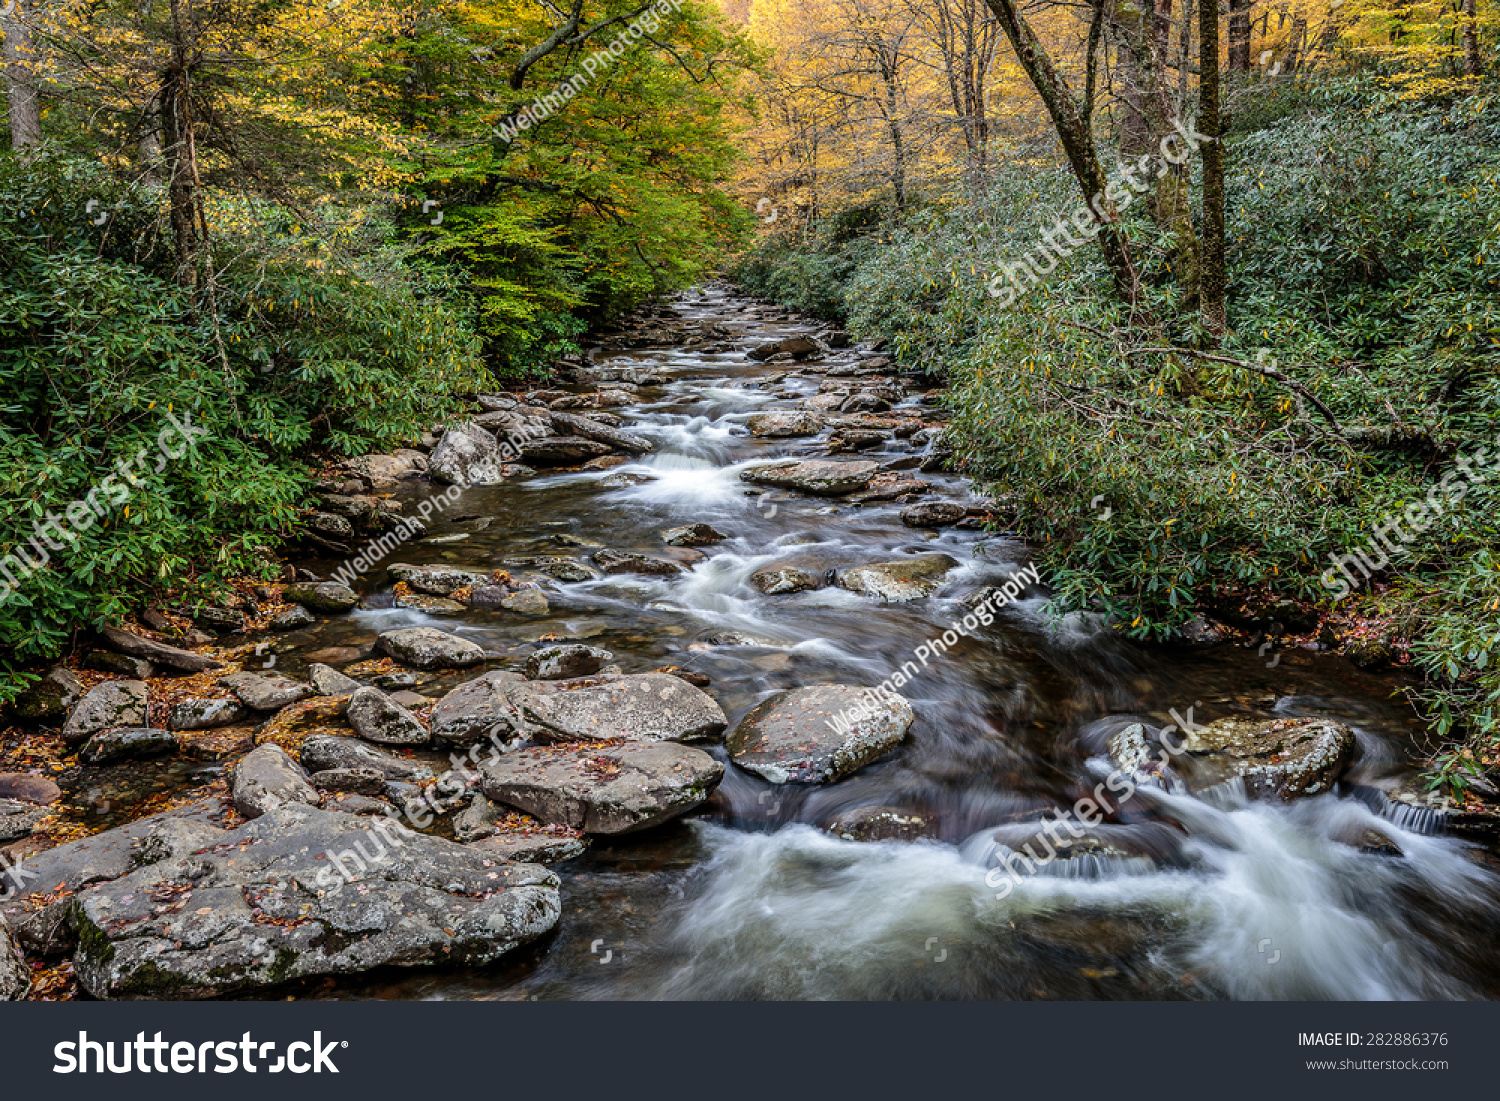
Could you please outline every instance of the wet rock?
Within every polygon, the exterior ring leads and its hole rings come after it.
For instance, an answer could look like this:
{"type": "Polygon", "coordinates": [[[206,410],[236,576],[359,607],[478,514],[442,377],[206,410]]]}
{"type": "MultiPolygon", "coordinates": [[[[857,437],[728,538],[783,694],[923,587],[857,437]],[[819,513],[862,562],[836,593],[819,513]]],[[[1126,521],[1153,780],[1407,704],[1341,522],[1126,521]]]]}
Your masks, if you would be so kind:
{"type": "Polygon", "coordinates": [[[435,706],[431,716],[432,736],[439,741],[462,745],[472,744],[496,737],[504,744],[523,737],[519,705],[511,702],[508,693],[516,687],[525,683],[524,678],[512,672],[496,670],[450,690],[435,706]]]}
{"type": "Polygon", "coordinates": [[[577,836],[539,832],[532,832],[500,834],[488,837],[470,845],[473,850],[491,859],[533,864],[554,865],[579,857],[587,850],[589,839],[583,835],[577,836]]]}
{"type": "Polygon", "coordinates": [[[825,426],[823,418],[812,412],[799,410],[758,413],[748,418],[747,425],[752,436],[764,438],[788,438],[814,436],[822,432],[825,426]]]}
{"type": "Polygon", "coordinates": [[[246,706],[258,711],[276,711],[289,705],[313,696],[313,690],[308,686],[277,674],[259,674],[247,672],[240,672],[220,678],[218,683],[231,689],[246,706]]]}
{"type": "Polygon", "coordinates": [[[84,695],[84,687],[71,670],[61,666],[54,666],[15,697],[6,709],[7,714],[29,721],[65,715],[84,695]]]}
{"type": "Polygon", "coordinates": [[[828,447],[831,452],[856,452],[879,447],[890,438],[889,432],[867,429],[850,428],[841,430],[829,438],[828,447]]]}
{"type": "Polygon", "coordinates": [[[233,769],[231,796],[235,809],[246,818],[252,819],[283,805],[298,803],[316,806],[320,800],[302,768],[278,745],[266,744],[257,748],[240,760],[233,769]]]}
{"type": "Polygon", "coordinates": [[[560,914],[557,876],[534,864],[497,865],[462,845],[415,833],[387,820],[287,806],[222,836],[206,851],[162,860],[76,898],[72,913],[81,941],[73,965],[83,988],[99,998],[204,998],[258,990],[308,976],[362,972],[382,965],[480,966],[553,928],[560,914]]]}
{"type": "Polygon", "coordinates": [[[851,503],[864,504],[898,500],[909,495],[926,493],[932,488],[931,483],[916,479],[902,477],[897,473],[885,472],[872,481],[868,488],[847,498],[851,503]]]}
{"type": "Polygon", "coordinates": [[[1237,777],[1244,779],[1248,792],[1288,799],[1328,792],[1350,762],[1356,740],[1350,728],[1324,717],[1270,720],[1221,719],[1192,731],[1183,738],[1184,748],[1194,759],[1193,786],[1199,788],[1237,777]]]}
{"type": "Polygon", "coordinates": [[[913,841],[932,836],[934,825],[926,816],[887,806],[860,807],[837,815],[823,827],[830,833],[844,840],[857,841],[913,841]]]}
{"type": "Polygon", "coordinates": [[[421,668],[448,667],[468,667],[482,662],[485,657],[484,649],[472,641],[428,627],[413,627],[384,632],[378,637],[377,645],[380,650],[399,661],[421,668]]]}
{"type": "Polygon", "coordinates": [[[22,1000],[30,990],[30,970],[22,959],[19,947],[14,942],[5,924],[0,921],[0,1001],[11,1000],[22,1000]]]}
{"type": "Polygon", "coordinates": [[[361,687],[359,682],[335,670],[326,664],[314,663],[308,667],[308,676],[314,689],[319,696],[332,697],[350,695],[361,687]]]}
{"type": "Polygon", "coordinates": [[[396,582],[405,582],[412,590],[437,596],[448,596],[458,589],[483,585],[490,579],[488,574],[441,565],[413,565],[405,563],[398,563],[388,566],[388,573],[396,582]]]}
{"type": "Polygon", "coordinates": [[[780,692],[759,704],[744,716],[725,742],[733,762],[773,783],[823,783],[835,781],[879,758],[900,744],[915,715],[906,699],[874,699],[865,688],[837,685],[819,685],[780,692]]]}
{"type": "Polygon", "coordinates": [[[794,567],[770,565],[755,571],[750,578],[750,582],[761,592],[767,595],[778,595],[822,588],[823,582],[821,573],[816,575],[794,567]]]}
{"type": "Polygon", "coordinates": [[[429,457],[428,472],[433,481],[460,486],[496,484],[504,480],[500,467],[503,461],[499,445],[494,435],[484,428],[474,424],[462,424],[447,428],[429,457]]]}
{"type": "Polygon", "coordinates": [[[326,539],[342,542],[352,541],[356,535],[351,520],[336,514],[324,512],[315,512],[306,519],[307,528],[326,539]]]}
{"type": "Polygon", "coordinates": [[[290,586],[283,591],[283,598],[319,612],[328,613],[345,612],[355,607],[359,601],[357,594],[347,586],[338,582],[326,581],[290,586]]]}
{"type": "Polygon", "coordinates": [[[668,529],[662,533],[663,540],[671,547],[698,547],[712,545],[725,541],[730,537],[705,523],[697,523],[668,529]]]}
{"type": "Polygon", "coordinates": [[[591,561],[606,574],[641,574],[657,576],[672,576],[682,572],[682,567],[676,563],[666,559],[612,550],[601,550],[591,556],[591,561]]]}
{"type": "Polygon", "coordinates": [[[101,732],[92,736],[80,750],[79,761],[89,765],[105,765],[124,760],[141,759],[175,754],[178,744],[176,735],[170,731],[141,727],[137,728],[119,728],[101,732]]]}
{"type": "MultiPolygon", "coordinates": [[[[655,445],[645,438],[621,431],[591,418],[579,416],[564,412],[554,411],[549,415],[552,425],[562,438],[581,437],[604,445],[606,450],[611,448],[633,454],[649,453],[655,449],[655,445]]],[[[622,404],[629,404],[633,399],[627,396],[622,404]]]]}
{"type": "Polygon", "coordinates": [[[62,731],[63,739],[71,744],[83,742],[96,733],[113,727],[139,727],[147,723],[147,685],[138,679],[103,682],[87,692],[71,711],[62,731]]]}
{"type": "Polygon", "coordinates": [[[402,592],[398,589],[393,598],[393,606],[398,607],[415,609],[431,615],[447,615],[451,616],[462,615],[466,610],[466,606],[458,601],[419,593],[402,592]]]}
{"type": "Polygon", "coordinates": [[[525,668],[525,676],[531,680],[560,680],[584,677],[598,672],[614,655],[610,651],[579,644],[569,644],[545,647],[529,656],[525,668]]]}
{"type": "Polygon", "coordinates": [[[600,480],[600,485],[605,488],[615,489],[632,487],[656,481],[656,477],[638,472],[621,472],[609,475],[600,480]]]}
{"type": "Polygon", "coordinates": [[[185,758],[200,761],[217,762],[239,757],[251,751],[256,745],[256,724],[246,724],[192,731],[177,731],[178,753],[185,758]]]}
{"type": "Polygon", "coordinates": [[[351,694],[346,715],[350,724],[363,739],[379,744],[400,745],[422,745],[430,740],[429,732],[410,711],[398,704],[377,688],[365,687],[351,694]]]}
{"type": "Polygon", "coordinates": [[[599,576],[595,571],[576,559],[556,556],[543,556],[526,560],[522,564],[528,565],[540,572],[564,582],[579,582],[592,580],[599,576]]]}
{"type": "Polygon", "coordinates": [[[86,652],[80,664],[85,668],[137,680],[145,680],[156,674],[154,668],[149,661],[113,651],[102,650],[86,652]]]}
{"type": "Polygon", "coordinates": [[[62,792],[56,783],[44,777],[21,773],[0,773],[0,799],[19,801],[42,806],[50,806],[61,800],[62,792]]]}
{"type": "Polygon", "coordinates": [[[666,674],[650,673],[630,675],[608,674],[579,681],[531,681],[510,691],[510,700],[522,707],[525,716],[545,729],[537,734],[550,740],[607,740],[616,739],[689,741],[709,739],[723,733],[728,718],[713,698],[680,678],[666,674]]]}
{"type": "Polygon", "coordinates": [[[521,809],[545,822],[561,824],[593,834],[617,834],[648,828],[686,813],[703,802],[722,778],[724,767],[706,752],[671,742],[629,742],[616,745],[573,748],[532,748],[508,754],[484,767],[483,791],[490,799],[521,809]]]}
{"type": "Polygon", "coordinates": [[[387,790],[387,780],[378,769],[371,768],[340,768],[320,771],[310,775],[309,782],[321,792],[350,793],[373,797],[383,797],[387,790]]]}
{"type": "Polygon", "coordinates": [[[526,462],[539,467],[573,466],[608,453],[611,449],[609,445],[581,436],[555,436],[523,443],[520,451],[526,462]]]}
{"type": "Polygon", "coordinates": [[[793,336],[763,344],[750,350],[745,354],[752,360],[764,362],[777,355],[785,355],[797,360],[803,360],[828,353],[829,347],[815,338],[804,336],[793,336]]]}
{"type": "Polygon", "coordinates": [[[1390,644],[1383,639],[1356,638],[1346,641],[1344,652],[1350,661],[1361,669],[1372,670],[1383,668],[1391,664],[1394,656],[1390,644]]]}
{"type": "Polygon", "coordinates": [[[966,516],[966,508],[962,505],[952,502],[940,501],[923,501],[906,506],[900,513],[902,523],[911,527],[938,527],[954,524],[966,516]]]}
{"type": "Polygon", "coordinates": [[[544,593],[536,589],[525,589],[505,596],[499,602],[501,607],[513,613],[535,617],[544,617],[550,614],[550,605],[544,593]]]}
{"type": "Polygon", "coordinates": [[[1191,645],[1213,645],[1223,641],[1227,637],[1225,631],[1208,620],[1200,616],[1192,619],[1182,626],[1181,632],[1182,638],[1191,645]]]}
{"type": "Polygon", "coordinates": [[[231,725],[245,720],[250,714],[237,699],[214,699],[192,698],[183,700],[174,707],[167,721],[167,728],[172,731],[197,730],[231,725]]]}
{"type": "Polygon", "coordinates": [[[948,572],[958,566],[958,561],[942,552],[910,556],[887,562],[873,563],[845,570],[838,578],[839,587],[879,598],[889,603],[910,601],[930,595],[941,587],[948,572]]]}
{"type": "Polygon", "coordinates": [[[296,630],[313,625],[317,622],[317,618],[306,608],[299,604],[294,603],[274,615],[268,622],[269,630],[280,632],[296,630]]]}
{"type": "Polygon", "coordinates": [[[328,735],[319,735],[307,739],[298,750],[303,768],[315,773],[333,770],[357,770],[372,769],[389,781],[419,784],[435,779],[433,770],[424,763],[402,759],[353,738],[328,735]]]}
{"type": "Polygon", "coordinates": [[[878,472],[879,464],[864,460],[849,462],[818,460],[786,460],[766,465],[754,467],[741,472],[740,479],[753,484],[788,488],[823,496],[837,496],[854,492],[865,487],[878,472]]]}

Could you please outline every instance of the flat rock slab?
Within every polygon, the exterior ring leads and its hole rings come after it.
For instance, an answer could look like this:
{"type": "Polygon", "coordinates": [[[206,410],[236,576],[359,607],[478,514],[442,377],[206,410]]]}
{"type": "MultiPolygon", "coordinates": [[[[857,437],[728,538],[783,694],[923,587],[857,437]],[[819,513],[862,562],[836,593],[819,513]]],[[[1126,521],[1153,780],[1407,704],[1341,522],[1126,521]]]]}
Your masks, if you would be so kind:
{"type": "Polygon", "coordinates": [[[740,473],[741,480],[754,484],[787,488],[822,496],[837,496],[854,492],[865,487],[879,471],[880,464],[866,460],[847,462],[812,460],[806,461],[788,460],[746,469],[740,473]]]}
{"type": "Polygon", "coordinates": [[[501,864],[459,844],[411,832],[388,820],[288,806],[212,839],[201,839],[195,852],[167,857],[110,884],[87,891],[73,901],[72,918],[81,942],[73,963],[82,986],[95,997],[110,999],[196,999],[262,990],[305,976],[357,973],[385,965],[484,965],[553,928],[560,914],[557,876],[536,864],[501,864]]]}
{"type": "Polygon", "coordinates": [[[484,649],[472,641],[433,628],[415,627],[384,632],[378,638],[377,645],[380,650],[399,661],[421,668],[448,667],[466,667],[478,664],[486,658],[484,649]]]}
{"type": "Polygon", "coordinates": [[[565,681],[528,682],[511,689],[510,699],[521,706],[526,718],[541,725],[548,740],[578,741],[627,739],[635,741],[693,741],[714,738],[724,731],[728,719],[713,697],[672,674],[648,673],[631,675],[608,675],[565,681]]]}
{"type": "Polygon", "coordinates": [[[357,739],[332,735],[319,735],[307,739],[299,748],[299,756],[303,768],[313,773],[331,770],[374,770],[387,780],[416,783],[424,783],[435,778],[432,768],[422,762],[406,760],[380,750],[357,739]]]}
{"type": "Polygon", "coordinates": [[[1241,777],[1250,793],[1288,799],[1326,793],[1347,767],[1356,742],[1352,731],[1342,724],[1325,718],[1295,718],[1270,721],[1258,720],[1221,719],[1186,734],[1182,746],[1194,759],[1194,786],[1241,777]]]}
{"type": "Polygon", "coordinates": [[[99,632],[112,648],[125,654],[189,672],[199,672],[222,668],[223,663],[215,659],[166,645],[114,627],[105,627],[99,632]]]}
{"type": "Polygon", "coordinates": [[[101,683],[84,695],[69,715],[62,732],[63,739],[71,744],[82,742],[98,732],[115,727],[139,727],[147,723],[147,684],[138,680],[121,680],[101,683]]]}
{"type": "Polygon", "coordinates": [[[872,700],[865,688],[837,685],[818,685],[780,692],[748,711],[728,737],[725,745],[735,763],[772,783],[823,783],[835,781],[874,761],[899,745],[915,717],[907,701],[872,700]]]}
{"type": "Polygon", "coordinates": [[[960,564],[948,554],[931,553],[910,556],[887,562],[875,563],[850,568],[839,575],[837,584],[844,589],[880,598],[888,603],[906,602],[931,595],[941,587],[947,573],[960,564]]]}
{"type": "Polygon", "coordinates": [[[250,714],[238,699],[214,698],[192,698],[181,701],[174,707],[168,719],[167,728],[174,731],[199,730],[231,725],[244,721],[250,714]]]}
{"type": "Polygon", "coordinates": [[[265,675],[246,672],[240,672],[220,678],[219,684],[231,689],[243,704],[257,711],[276,711],[314,695],[313,688],[279,675],[265,675]]]}
{"type": "Polygon", "coordinates": [[[765,438],[788,438],[818,435],[824,428],[825,423],[823,418],[812,412],[799,410],[758,413],[748,418],[747,426],[753,436],[765,438]]]}
{"type": "Polygon", "coordinates": [[[490,798],[522,810],[545,822],[568,826],[592,834],[619,834],[647,828],[677,817],[702,803],[722,779],[724,766],[704,751],[670,742],[629,742],[604,746],[580,748],[530,748],[506,755],[484,767],[483,791],[490,798]]]}

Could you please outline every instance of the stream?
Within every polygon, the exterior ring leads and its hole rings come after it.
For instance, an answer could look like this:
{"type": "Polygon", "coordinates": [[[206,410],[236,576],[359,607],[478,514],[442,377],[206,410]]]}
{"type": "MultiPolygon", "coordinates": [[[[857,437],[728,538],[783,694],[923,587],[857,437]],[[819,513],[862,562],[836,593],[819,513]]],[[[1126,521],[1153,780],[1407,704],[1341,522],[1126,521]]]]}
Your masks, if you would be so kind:
{"type": "MultiPolygon", "coordinates": [[[[1444,999],[1500,996],[1497,880],[1460,840],[1438,834],[1421,814],[1399,821],[1366,794],[1402,776],[1416,727],[1391,678],[1362,672],[1336,656],[1292,649],[1273,659],[1237,645],[1176,649],[1134,646],[1085,615],[1056,620],[1047,611],[1043,581],[903,687],[917,718],[900,749],[835,784],[773,786],[730,764],[718,792],[692,815],[645,833],[596,838],[586,855],[561,866],[563,915],[557,931],[484,970],[382,971],[309,989],[310,997],[438,999],[960,998],[1049,999],[1444,999]],[[1101,829],[1111,846],[1050,863],[1001,898],[986,884],[999,836],[1024,836],[1043,815],[1069,807],[1102,779],[1108,736],[1135,721],[1161,726],[1191,707],[1196,723],[1228,716],[1328,715],[1354,728],[1359,742],[1351,771],[1335,792],[1284,804],[1247,800],[1230,787],[1206,798],[1144,790],[1101,829]],[[926,840],[841,841],[823,828],[833,816],[877,805],[921,819],[926,840]],[[1374,826],[1396,841],[1395,849],[1365,843],[1374,826]]],[[[876,685],[966,611],[959,599],[1032,563],[1024,543],[979,530],[907,528],[897,503],[859,505],[784,491],[755,492],[737,476],[749,463],[782,457],[825,458],[825,439],[756,439],[744,427],[751,413],[797,408],[830,367],[871,353],[851,348],[810,367],[753,362],[743,348],[818,328],[713,287],[673,303],[684,320],[727,325],[739,350],[714,354],[671,347],[606,352],[597,360],[657,366],[668,381],[640,389],[623,427],[656,443],[655,452],[610,470],[553,473],[465,490],[422,541],[403,546],[389,560],[493,570],[518,557],[597,547],[662,555],[662,529],[701,521],[731,535],[676,577],[613,575],[578,583],[547,582],[548,616],[527,620],[494,608],[441,617],[392,606],[383,567],[363,576],[368,606],[292,637],[277,670],[300,676],[309,651],[367,643],[379,630],[434,625],[521,660],[543,636],[608,648],[626,674],[675,665],[703,676],[732,723],[775,690],[824,683],[876,685]],[[751,573],[783,556],[816,552],[831,568],[939,549],[961,562],[934,597],[893,605],[835,587],[767,597],[749,583],[751,573]],[[638,485],[601,484],[620,473],[649,476],[638,485]],[[708,644],[733,631],[755,645],[708,644]],[[759,380],[793,370],[768,388],[759,380]]],[[[930,498],[977,504],[963,478],[937,473],[930,498]]],[[[854,457],[889,461],[918,456],[921,446],[899,438],[854,457]]],[[[421,686],[430,697],[473,676],[454,672],[421,686]]],[[[304,563],[326,577],[337,561],[304,563]]]]}

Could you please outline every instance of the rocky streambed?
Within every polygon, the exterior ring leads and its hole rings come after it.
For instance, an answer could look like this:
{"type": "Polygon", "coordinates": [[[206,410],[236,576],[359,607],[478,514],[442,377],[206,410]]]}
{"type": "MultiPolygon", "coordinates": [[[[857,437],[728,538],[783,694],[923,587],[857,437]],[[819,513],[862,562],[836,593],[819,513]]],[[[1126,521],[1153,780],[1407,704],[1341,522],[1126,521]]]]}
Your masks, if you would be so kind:
{"type": "Polygon", "coordinates": [[[1170,651],[1132,648],[1091,615],[1049,616],[1045,578],[1022,543],[985,531],[989,505],[947,467],[935,382],[835,333],[712,287],[635,320],[546,390],[481,396],[472,415],[391,454],[356,458],[321,485],[306,554],[283,584],[247,587],[237,606],[158,614],[128,631],[109,631],[26,697],[0,757],[0,995],[172,998],[267,996],[498,998],[551,997],[1470,997],[1500,993],[1490,817],[1443,808],[1414,788],[1407,763],[1414,727],[1389,697],[1393,684],[1307,642],[1275,660],[1229,642],[1170,651]]]}

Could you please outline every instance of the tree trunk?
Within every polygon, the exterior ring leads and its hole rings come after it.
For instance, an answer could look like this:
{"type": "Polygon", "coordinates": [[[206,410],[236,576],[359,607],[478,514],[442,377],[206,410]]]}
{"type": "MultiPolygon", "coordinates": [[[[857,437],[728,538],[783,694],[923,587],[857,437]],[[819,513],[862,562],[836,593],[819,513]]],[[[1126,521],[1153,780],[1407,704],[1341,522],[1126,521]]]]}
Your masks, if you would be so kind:
{"type": "Polygon", "coordinates": [[[1021,12],[1017,0],[986,0],[1048,111],[1085,200],[1095,207],[1100,216],[1099,245],[1121,299],[1133,308],[1141,306],[1141,288],[1128,243],[1120,229],[1118,211],[1106,192],[1107,182],[1091,132],[1068,85],[1021,12]]]}
{"type": "Polygon", "coordinates": [[[198,224],[191,126],[189,68],[191,62],[190,33],[184,0],[171,0],[172,40],[168,69],[163,75],[160,96],[165,161],[167,170],[168,210],[176,251],[178,283],[190,289],[196,286],[198,267],[198,224]]]}
{"type": "Polygon", "coordinates": [[[1202,320],[1214,338],[1221,337],[1227,327],[1226,292],[1224,157],[1220,120],[1219,22],[1217,0],[1202,0],[1200,11],[1200,69],[1198,130],[1209,139],[1202,144],[1203,207],[1199,288],[1202,320]]]}
{"type": "Polygon", "coordinates": [[[0,11],[0,27],[3,31],[3,56],[7,79],[8,107],[12,145],[14,149],[21,150],[40,144],[42,140],[40,113],[40,83],[35,62],[35,54],[27,24],[30,15],[28,0],[9,0],[0,11]]]}
{"type": "Polygon", "coordinates": [[[1482,72],[1477,25],[1477,13],[1476,0],[1462,0],[1463,31],[1462,36],[1463,60],[1463,72],[1466,77],[1479,77],[1482,72]]]}
{"type": "Polygon", "coordinates": [[[1250,70],[1251,14],[1252,0],[1229,0],[1229,13],[1227,67],[1230,72],[1246,73],[1250,70]]]}

